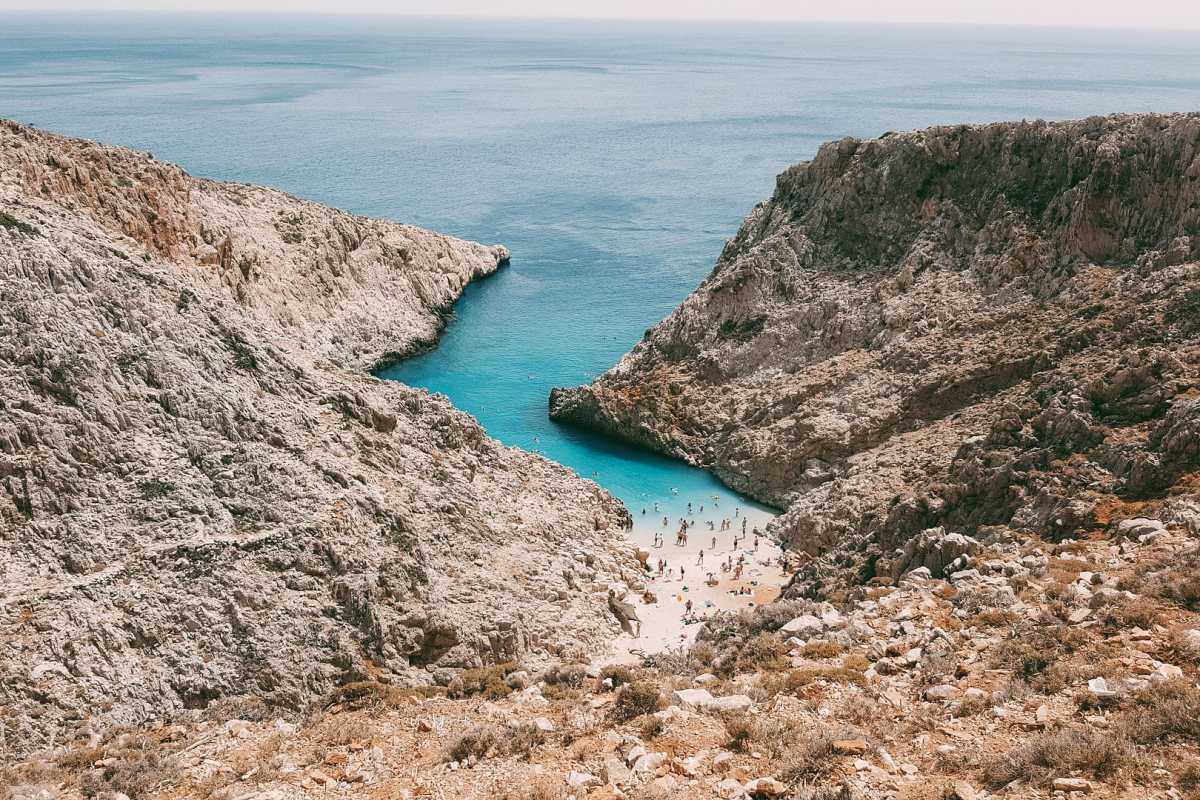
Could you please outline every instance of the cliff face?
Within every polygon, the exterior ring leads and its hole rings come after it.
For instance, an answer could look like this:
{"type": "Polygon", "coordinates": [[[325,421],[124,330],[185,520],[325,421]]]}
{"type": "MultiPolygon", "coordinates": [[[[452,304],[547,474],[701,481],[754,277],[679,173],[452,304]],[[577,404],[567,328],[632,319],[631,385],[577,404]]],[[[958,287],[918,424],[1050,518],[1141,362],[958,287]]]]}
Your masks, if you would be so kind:
{"type": "Polygon", "coordinates": [[[369,377],[364,370],[433,340],[447,308],[469,280],[496,269],[508,253],[402,225],[356,217],[266,189],[201,180],[139,153],[56,136],[0,122],[0,684],[4,743],[31,751],[64,729],[99,722],[145,722],[233,695],[256,695],[293,709],[340,681],[389,674],[395,682],[446,680],[450,669],[519,655],[530,660],[577,652],[619,630],[606,608],[604,587],[634,573],[623,535],[627,511],[598,487],[541,458],[501,446],[441,397],[369,377]]]}
{"type": "Polygon", "coordinates": [[[1200,115],[1127,115],[1060,123],[1038,122],[948,127],[826,144],[815,159],[780,174],[773,198],[754,209],[701,286],[614,367],[589,386],[553,392],[552,416],[618,435],[710,469],[732,486],[786,510],[775,529],[788,545],[819,557],[799,576],[792,591],[814,592],[841,577],[857,580],[902,569],[900,547],[918,533],[939,527],[978,536],[1009,526],[1056,538],[1092,530],[1130,503],[1166,504],[1165,513],[1200,524],[1194,500],[1200,414],[1200,115]]]}

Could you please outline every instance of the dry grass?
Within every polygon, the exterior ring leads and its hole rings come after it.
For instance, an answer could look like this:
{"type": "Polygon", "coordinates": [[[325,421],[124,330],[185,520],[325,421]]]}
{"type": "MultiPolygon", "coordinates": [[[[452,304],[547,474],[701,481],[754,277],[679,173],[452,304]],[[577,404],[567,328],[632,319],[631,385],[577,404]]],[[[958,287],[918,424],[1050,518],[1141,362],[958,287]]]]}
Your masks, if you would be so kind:
{"type": "Polygon", "coordinates": [[[663,733],[665,729],[665,723],[659,718],[655,716],[647,715],[641,724],[639,730],[642,739],[648,741],[657,737],[663,733]]]}
{"type": "Polygon", "coordinates": [[[543,674],[542,679],[546,685],[560,687],[567,689],[581,689],[587,681],[587,670],[585,666],[580,664],[568,664],[566,665],[554,665],[543,674]]]}
{"type": "Polygon", "coordinates": [[[160,785],[174,780],[179,776],[180,770],[175,760],[160,751],[160,745],[147,737],[139,737],[134,743],[122,748],[108,749],[101,768],[84,773],[80,781],[80,791],[86,797],[93,797],[105,793],[123,793],[133,799],[148,796],[160,785]]]}
{"type": "Polygon", "coordinates": [[[725,717],[724,724],[727,739],[725,747],[734,752],[748,752],[752,750],[760,750],[771,759],[778,759],[786,753],[796,737],[797,727],[793,721],[762,719],[743,714],[732,714],[725,717]]]}
{"type": "Polygon", "coordinates": [[[634,675],[632,671],[629,667],[618,665],[605,666],[600,672],[599,682],[602,687],[605,680],[610,680],[613,689],[616,689],[623,685],[631,683],[634,679],[634,675]]]}
{"type": "Polygon", "coordinates": [[[1130,707],[1121,714],[1117,724],[1127,737],[1140,744],[1153,745],[1168,741],[1200,743],[1200,690],[1185,680],[1177,679],[1151,685],[1132,695],[1130,707]]]}
{"type": "Polygon", "coordinates": [[[640,716],[658,711],[661,703],[661,699],[657,684],[645,681],[637,681],[622,686],[610,711],[610,719],[618,723],[630,720],[640,716]]]}
{"type": "Polygon", "coordinates": [[[984,712],[992,706],[987,697],[975,695],[966,695],[954,707],[952,713],[954,717],[972,717],[984,712]]]}
{"type": "Polygon", "coordinates": [[[1160,614],[1158,608],[1151,602],[1143,598],[1135,600],[1129,600],[1119,604],[1110,605],[1105,607],[1099,617],[1102,624],[1111,631],[1124,631],[1135,627],[1150,629],[1158,622],[1160,614]]]}
{"type": "Polygon", "coordinates": [[[492,725],[482,725],[471,729],[454,740],[447,749],[445,756],[445,761],[464,761],[472,757],[479,761],[503,751],[504,737],[500,729],[492,725]]]}
{"type": "Polygon", "coordinates": [[[465,670],[450,683],[447,694],[452,700],[479,695],[488,700],[500,700],[510,695],[514,689],[507,680],[510,675],[521,670],[521,666],[513,661],[499,664],[465,670]]]}
{"type": "Polygon", "coordinates": [[[1085,773],[1101,780],[1111,779],[1124,770],[1130,769],[1137,764],[1138,758],[1133,745],[1121,735],[1082,727],[1073,727],[1037,736],[986,764],[981,775],[983,782],[996,789],[1017,779],[1036,786],[1048,786],[1055,776],[1078,773],[1085,773]]]}
{"type": "Polygon", "coordinates": [[[345,684],[331,691],[325,698],[321,706],[326,709],[338,706],[346,710],[380,711],[401,706],[413,699],[421,699],[447,695],[444,688],[432,686],[408,687],[397,687],[377,681],[359,681],[345,684]]]}
{"type": "Polygon", "coordinates": [[[510,727],[508,731],[508,739],[505,746],[506,752],[511,755],[517,755],[529,761],[533,753],[545,743],[546,739],[545,733],[533,723],[523,723],[514,727],[510,727]]]}
{"type": "Polygon", "coordinates": [[[780,766],[776,774],[777,779],[790,785],[802,785],[806,782],[825,777],[838,767],[841,757],[834,751],[833,743],[840,739],[862,738],[861,732],[852,728],[807,727],[794,729],[794,735],[778,759],[780,766]]]}
{"type": "Polygon", "coordinates": [[[841,655],[844,651],[844,647],[836,642],[824,640],[813,640],[806,643],[801,649],[800,653],[803,657],[813,659],[831,659],[841,655]]]}
{"type": "Polygon", "coordinates": [[[335,714],[326,717],[317,734],[318,740],[323,744],[335,746],[345,746],[355,742],[365,742],[371,739],[374,728],[368,721],[359,716],[348,714],[335,714]]]}
{"type": "Polygon", "coordinates": [[[812,667],[792,670],[782,675],[765,675],[760,678],[760,684],[767,695],[772,697],[779,694],[789,694],[799,696],[804,689],[820,681],[859,686],[866,686],[866,680],[862,672],[857,670],[843,667],[812,667]]]}

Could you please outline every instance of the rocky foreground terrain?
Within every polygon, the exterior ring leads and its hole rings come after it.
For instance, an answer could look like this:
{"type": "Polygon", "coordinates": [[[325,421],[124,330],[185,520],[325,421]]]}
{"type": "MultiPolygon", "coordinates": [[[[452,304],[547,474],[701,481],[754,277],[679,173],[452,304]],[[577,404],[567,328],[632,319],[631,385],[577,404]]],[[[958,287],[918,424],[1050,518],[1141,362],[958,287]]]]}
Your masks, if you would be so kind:
{"type": "Polygon", "coordinates": [[[622,530],[628,512],[598,487],[539,457],[501,446],[443,398],[370,377],[367,370],[429,344],[465,284],[500,267],[508,252],[402,225],[349,215],[264,188],[196,179],[148,155],[53,135],[2,121],[0,144],[0,760],[105,728],[207,713],[245,696],[291,714],[348,680],[384,680],[400,686],[447,683],[458,669],[517,657],[533,663],[583,654],[620,631],[606,604],[608,586],[637,576],[622,530]]]}
{"type": "MultiPolygon", "coordinates": [[[[370,661],[313,686],[301,711],[276,703],[273,684],[252,671],[242,694],[125,724],[97,710],[70,729],[47,711],[62,736],[37,743],[0,772],[10,798],[286,800],[297,798],[641,799],[958,800],[1053,798],[1200,800],[1200,114],[944,128],[827,145],[814,161],[783,173],[775,197],[755,210],[702,287],[593,386],[554,392],[552,413],[702,464],[733,485],[786,509],[773,531],[804,559],[787,599],[709,621],[691,650],[648,656],[640,666],[591,668],[584,648],[494,649],[480,666],[445,654],[440,681],[405,684],[370,661]]],[[[155,560],[114,580],[128,627],[163,599],[139,574],[195,581],[199,607],[232,643],[266,626],[276,605],[244,602],[252,587],[223,576],[259,563],[256,550],[220,560],[238,545],[223,541],[155,560]],[[202,601],[232,591],[225,618],[202,601]]],[[[64,613],[21,604],[8,624],[24,635],[5,668],[21,692],[14,717],[37,731],[36,710],[70,708],[65,686],[88,692],[108,662],[92,659],[86,679],[26,665],[29,652],[71,653],[115,628],[78,619],[80,611],[113,613],[82,588],[53,597],[64,613]]],[[[331,408],[343,448],[320,457],[357,490],[347,460],[390,465],[374,416],[331,408]]],[[[280,356],[300,360],[307,380],[352,381],[461,420],[436,399],[319,366],[311,344],[278,345],[280,356]]],[[[337,574],[293,571],[327,606],[331,628],[364,608],[337,574]]],[[[181,661],[147,669],[164,645],[136,634],[117,663],[170,684],[181,661]]],[[[347,640],[371,648],[393,624],[391,600],[379,599],[347,640]]],[[[574,591],[586,564],[635,585],[622,560],[595,545],[565,580],[574,591]]],[[[561,475],[544,463],[490,445],[493,482],[518,465],[561,475]]],[[[294,673],[313,674],[322,654],[307,639],[285,651],[294,673]]],[[[571,490],[601,527],[621,519],[603,495],[571,490]]],[[[432,585],[449,585],[453,561],[422,540],[432,585]]],[[[366,572],[379,555],[348,547],[324,559],[366,572]]],[[[24,205],[12,210],[21,243],[46,224],[24,205]]],[[[568,594],[559,637],[591,615],[568,594]]],[[[430,418],[389,411],[418,443],[430,418]]],[[[214,345],[207,364],[239,377],[235,356],[214,345]]],[[[203,623],[182,615],[182,641],[205,642],[203,623]]],[[[206,312],[251,313],[218,292],[206,312]]],[[[536,487],[504,506],[527,519],[536,487]]],[[[405,455],[431,467],[446,464],[413,444],[405,455]]],[[[113,325],[84,348],[103,348],[126,328],[113,325]]],[[[38,295],[58,301],[61,267],[38,295]]],[[[250,575],[270,587],[277,560],[250,575]]],[[[397,584],[382,567],[374,599],[397,584]]],[[[62,447],[73,455],[94,438],[76,435],[62,447]]],[[[264,337],[283,336],[274,322],[255,322],[264,337]]],[[[253,408],[273,397],[263,376],[253,408]]],[[[461,575],[493,574],[460,559],[461,575]]],[[[297,601],[289,582],[270,596],[297,601]]],[[[105,569],[69,569],[68,582],[105,569]]],[[[309,542],[341,542],[301,528],[309,542]]]]}

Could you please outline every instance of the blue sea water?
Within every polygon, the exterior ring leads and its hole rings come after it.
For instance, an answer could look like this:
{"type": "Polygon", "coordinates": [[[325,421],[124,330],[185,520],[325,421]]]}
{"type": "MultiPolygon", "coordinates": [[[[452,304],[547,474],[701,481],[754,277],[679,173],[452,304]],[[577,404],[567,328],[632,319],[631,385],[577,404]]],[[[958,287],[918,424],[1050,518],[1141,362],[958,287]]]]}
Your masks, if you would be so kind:
{"type": "Polygon", "coordinates": [[[510,267],[468,288],[438,348],[388,371],[386,376],[446,394],[503,442],[536,450],[606,485],[636,511],[656,498],[672,503],[727,492],[698,470],[552,423],[545,416],[549,388],[586,382],[612,364],[697,284],[752,205],[772,192],[774,175],[830,139],[945,123],[1200,108],[1200,35],[1192,33],[1047,29],[750,24],[599,23],[330,17],[0,14],[0,116],[71,134],[132,146],[182,164],[195,174],[267,184],[359,213],[388,217],[511,248],[510,267]]]}

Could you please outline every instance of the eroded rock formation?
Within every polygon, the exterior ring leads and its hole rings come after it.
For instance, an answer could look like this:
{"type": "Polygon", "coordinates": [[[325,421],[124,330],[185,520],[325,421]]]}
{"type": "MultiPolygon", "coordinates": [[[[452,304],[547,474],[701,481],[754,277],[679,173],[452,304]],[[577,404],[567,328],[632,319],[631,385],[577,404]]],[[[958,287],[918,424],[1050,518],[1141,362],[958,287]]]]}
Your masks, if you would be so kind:
{"type": "Polygon", "coordinates": [[[554,391],[550,404],[553,417],[605,431],[710,469],[731,486],[786,510],[774,527],[786,544],[815,557],[795,580],[791,592],[817,594],[828,588],[880,574],[942,557],[903,545],[924,530],[986,538],[1014,528],[1056,539],[1095,530],[1132,505],[1154,503],[1166,516],[1194,513],[1200,443],[1200,115],[1123,115],[1059,123],[1034,122],[946,127],[826,144],[814,159],[781,173],[773,197],[754,209],[701,286],[614,367],[589,386],[554,391]]]}
{"type": "Polygon", "coordinates": [[[606,588],[637,569],[619,529],[629,520],[624,507],[596,486],[539,457],[501,446],[443,397],[371,378],[365,371],[435,339],[446,309],[471,279],[494,271],[508,253],[403,225],[356,217],[263,188],[195,179],[176,167],[132,151],[56,136],[5,121],[0,127],[0,702],[4,745],[29,751],[78,724],[150,721],[230,695],[254,695],[293,709],[339,682],[369,675],[406,683],[447,679],[449,669],[519,656],[530,661],[577,652],[618,631],[606,605],[606,588]]]}

